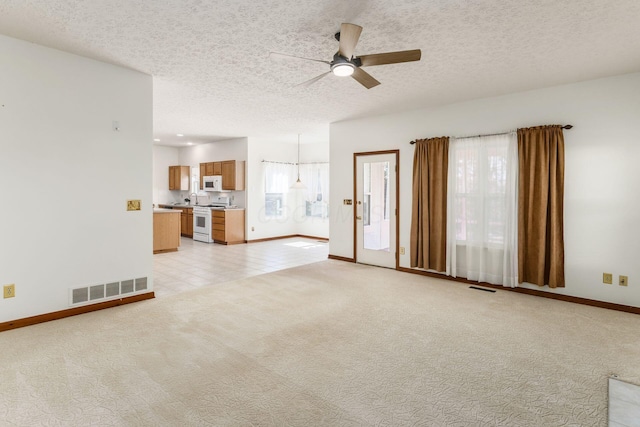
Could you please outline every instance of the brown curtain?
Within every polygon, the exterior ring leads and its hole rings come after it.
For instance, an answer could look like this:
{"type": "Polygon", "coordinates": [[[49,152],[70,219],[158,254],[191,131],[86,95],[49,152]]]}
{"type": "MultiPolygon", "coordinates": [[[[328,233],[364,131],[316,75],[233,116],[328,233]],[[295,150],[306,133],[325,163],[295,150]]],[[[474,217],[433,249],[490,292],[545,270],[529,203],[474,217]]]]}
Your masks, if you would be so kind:
{"type": "Polygon", "coordinates": [[[442,272],[446,270],[446,231],[447,177],[449,136],[416,141],[415,148],[413,170],[413,196],[411,234],[411,267],[430,269],[442,272]]]}
{"type": "Polygon", "coordinates": [[[550,288],[565,287],[564,270],[563,209],[564,183],[564,141],[562,127],[555,125],[518,129],[519,173],[518,228],[518,257],[519,283],[527,282],[543,286],[548,284],[550,288]]]}

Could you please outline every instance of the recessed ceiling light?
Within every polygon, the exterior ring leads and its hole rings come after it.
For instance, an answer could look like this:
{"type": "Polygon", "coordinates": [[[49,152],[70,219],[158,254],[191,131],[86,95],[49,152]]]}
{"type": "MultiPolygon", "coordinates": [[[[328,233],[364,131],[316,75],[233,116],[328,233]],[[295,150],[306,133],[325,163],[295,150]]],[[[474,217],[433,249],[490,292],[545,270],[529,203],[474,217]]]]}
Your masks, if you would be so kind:
{"type": "Polygon", "coordinates": [[[187,145],[193,145],[193,142],[189,141],[188,143],[187,141],[187,145]]]}
{"type": "Polygon", "coordinates": [[[176,136],[181,137],[185,136],[182,134],[176,134],[176,136]]]}
{"type": "Polygon", "coordinates": [[[162,140],[155,138],[157,139],[154,139],[155,142],[159,142],[162,140]]]}

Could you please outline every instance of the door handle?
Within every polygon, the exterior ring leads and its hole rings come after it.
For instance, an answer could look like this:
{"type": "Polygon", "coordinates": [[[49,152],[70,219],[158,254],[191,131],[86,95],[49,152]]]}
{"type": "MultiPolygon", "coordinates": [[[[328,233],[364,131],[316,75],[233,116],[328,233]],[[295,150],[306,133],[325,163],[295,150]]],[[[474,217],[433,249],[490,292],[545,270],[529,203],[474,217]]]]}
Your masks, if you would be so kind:
{"type": "Polygon", "coordinates": [[[356,220],[362,220],[362,217],[360,216],[356,216],[356,220]]]}

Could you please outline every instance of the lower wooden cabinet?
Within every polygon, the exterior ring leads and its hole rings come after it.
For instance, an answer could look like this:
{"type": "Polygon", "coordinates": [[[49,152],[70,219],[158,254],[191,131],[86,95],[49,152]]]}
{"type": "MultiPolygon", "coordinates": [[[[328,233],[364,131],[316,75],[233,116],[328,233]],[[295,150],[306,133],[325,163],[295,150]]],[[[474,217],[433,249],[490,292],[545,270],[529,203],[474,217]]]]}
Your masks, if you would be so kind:
{"type": "Polygon", "coordinates": [[[189,208],[183,208],[181,215],[181,235],[187,237],[193,237],[193,209],[189,208]]]}
{"type": "Polygon", "coordinates": [[[229,244],[234,244],[245,243],[245,211],[241,209],[234,209],[230,210],[212,210],[212,237],[216,243],[229,244]]]}
{"type": "Polygon", "coordinates": [[[164,210],[158,211],[154,210],[153,217],[153,254],[166,252],[177,251],[180,244],[180,213],[177,211],[168,211],[164,210]]]}

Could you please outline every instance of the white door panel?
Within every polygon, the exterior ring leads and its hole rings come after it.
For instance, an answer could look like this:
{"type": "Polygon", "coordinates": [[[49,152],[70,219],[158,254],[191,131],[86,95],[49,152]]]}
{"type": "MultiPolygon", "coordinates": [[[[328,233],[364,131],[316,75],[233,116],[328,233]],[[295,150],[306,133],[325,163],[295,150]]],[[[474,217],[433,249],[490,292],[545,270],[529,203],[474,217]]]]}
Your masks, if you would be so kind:
{"type": "Polygon", "coordinates": [[[370,154],[356,155],[356,262],[392,268],[396,268],[396,178],[396,154],[370,154]]]}

